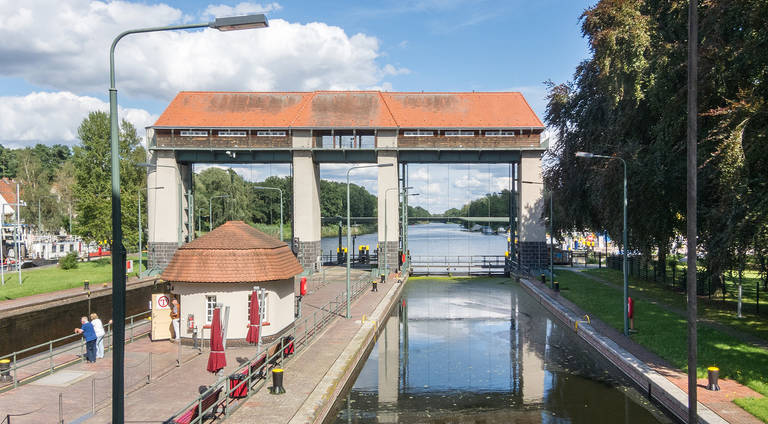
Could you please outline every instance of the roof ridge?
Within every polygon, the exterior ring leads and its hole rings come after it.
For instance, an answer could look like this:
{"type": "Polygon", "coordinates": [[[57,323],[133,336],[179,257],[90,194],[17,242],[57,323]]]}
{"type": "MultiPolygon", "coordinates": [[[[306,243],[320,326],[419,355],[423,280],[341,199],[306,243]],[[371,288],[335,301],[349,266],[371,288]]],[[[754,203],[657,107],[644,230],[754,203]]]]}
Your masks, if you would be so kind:
{"type": "Polygon", "coordinates": [[[396,127],[399,128],[400,126],[397,120],[392,112],[390,107],[383,94],[381,91],[378,91],[380,99],[381,99],[385,106],[396,127]]]}
{"type": "Polygon", "coordinates": [[[308,92],[309,95],[304,99],[303,100],[292,120],[289,122],[288,127],[292,129],[294,127],[294,123],[296,122],[306,106],[306,105],[314,99],[316,92],[317,91],[311,91],[313,92],[308,92]]]}

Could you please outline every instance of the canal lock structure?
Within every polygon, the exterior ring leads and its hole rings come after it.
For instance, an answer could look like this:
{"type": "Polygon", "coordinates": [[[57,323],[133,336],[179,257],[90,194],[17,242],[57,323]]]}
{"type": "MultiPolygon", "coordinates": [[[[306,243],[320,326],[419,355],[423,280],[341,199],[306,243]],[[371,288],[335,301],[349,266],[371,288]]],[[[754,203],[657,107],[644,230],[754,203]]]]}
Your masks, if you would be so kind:
{"type": "Polygon", "coordinates": [[[399,308],[395,308],[381,330],[376,343],[351,386],[338,399],[334,407],[337,412],[330,421],[337,423],[452,423],[456,422],[513,423],[670,423],[674,421],[637,391],[621,373],[550,314],[514,282],[508,279],[476,278],[472,279],[414,278],[407,282],[399,308]]]}

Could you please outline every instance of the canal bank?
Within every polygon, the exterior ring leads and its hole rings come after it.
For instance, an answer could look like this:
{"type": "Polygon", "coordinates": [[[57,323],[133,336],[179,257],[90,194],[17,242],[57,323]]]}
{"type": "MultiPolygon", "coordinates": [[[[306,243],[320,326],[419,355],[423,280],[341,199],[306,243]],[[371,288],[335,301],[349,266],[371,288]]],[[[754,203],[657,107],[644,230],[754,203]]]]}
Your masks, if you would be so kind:
{"type": "MultiPolygon", "coordinates": [[[[351,319],[340,316],[321,333],[307,348],[297,352],[296,356],[284,365],[284,387],[288,393],[278,396],[270,394],[268,390],[260,390],[247,400],[228,418],[228,422],[244,423],[279,422],[305,423],[309,422],[322,423],[332,411],[333,403],[348,383],[359,363],[373,346],[382,322],[396,305],[407,279],[399,283],[395,275],[391,275],[386,284],[380,285],[377,292],[367,291],[351,304],[351,319]]],[[[302,307],[306,311],[319,305],[304,303],[302,307]]]]}
{"type": "MultiPolygon", "coordinates": [[[[520,283],[523,288],[542,305],[583,340],[619,369],[639,387],[643,390],[648,398],[660,404],[675,417],[684,422],[687,420],[687,412],[688,394],[652,367],[639,359],[618,343],[597,330],[589,318],[575,308],[557,294],[552,292],[540,283],[536,283],[526,279],[521,279],[520,283]]],[[[700,422],[710,424],[724,424],[729,422],[706,406],[699,402],[697,408],[700,422]]]]}
{"type": "MultiPolygon", "coordinates": [[[[73,328],[79,327],[80,317],[95,311],[106,322],[110,319],[112,312],[112,289],[111,284],[97,286],[91,286],[89,291],[78,288],[46,293],[0,302],[0,356],[24,349],[72,334],[73,328]]],[[[127,282],[126,301],[126,316],[132,315],[147,311],[152,292],[156,287],[157,277],[150,277],[141,279],[133,279],[127,282]]]]}

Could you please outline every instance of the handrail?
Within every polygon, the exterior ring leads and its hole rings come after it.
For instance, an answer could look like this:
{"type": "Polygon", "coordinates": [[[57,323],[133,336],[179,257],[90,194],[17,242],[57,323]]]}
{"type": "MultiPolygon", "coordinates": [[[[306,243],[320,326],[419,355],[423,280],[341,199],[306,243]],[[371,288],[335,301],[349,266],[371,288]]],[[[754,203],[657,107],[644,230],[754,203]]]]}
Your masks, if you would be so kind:
{"type": "MultiPolygon", "coordinates": [[[[49,365],[47,370],[43,370],[22,380],[26,381],[46,373],[51,376],[57,367],[54,363],[54,357],[75,350],[80,350],[82,355],[85,351],[85,343],[80,334],[72,334],[67,336],[62,337],[18,351],[0,357],[0,360],[5,359],[10,359],[12,364],[13,380],[13,388],[17,388],[20,383],[17,377],[18,370],[43,361],[48,361],[49,365]],[[41,350],[47,347],[48,355],[31,355],[18,359],[26,353],[37,350],[41,350]],[[73,339],[70,343],[63,343],[69,339],[73,339]],[[57,346],[54,350],[54,345],[59,345],[57,346]]],[[[137,327],[148,324],[147,320],[134,321],[143,315],[149,315],[152,311],[145,311],[125,318],[129,323],[126,329],[131,331],[131,342],[136,335],[133,330],[137,327]]],[[[111,341],[111,327],[108,323],[105,327],[105,339],[111,341]]],[[[111,343],[105,342],[105,351],[111,346],[111,343]]]]}
{"type": "MultiPolygon", "coordinates": [[[[283,364],[287,359],[284,353],[286,346],[285,341],[288,336],[293,337],[294,351],[300,351],[308,346],[309,342],[317,336],[323,328],[329,324],[333,318],[346,309],[346,293],[341,293],[317,310],[296,322],[289,332],[276,341],[266,345],[250,358],[234,370],[232,374],[245,374],[247,377],[231,388],[227,385],[229,376],[221,377],[194,400],[178,410],[168,422],[194,408],[198,410],[197,416],[189,424],[202,423],[206,415],[212,413],[221,403],[225,404],[223,415],[230,414],[229,406],[234,405],[235,411],[241,403],[230,397],[231,393],[240,389],[247,383],[250,389],[246,397],[250,397],[267,383],[268,378],[265,374],[268,367],[271,363],[275,366],[283,364]],[[207,395],[213,393],[221,387],[224,401],[219,400],[205,409],[201,408],[207,395]],[[251,364],[256,363],[262,355],[266,355],[264,362],[257,368],[251,368],[251,364]],[[255,373],[265,376],[254,383],[253,378],[255,373]],[[303,328],[303,335],[299,334],[299,328],[303,328]],[[274,348],[274,354],[269,354],[274,348]]],[[[371,277],[365,274],[352,284],[350,296],[351,300],[355,299],[366,290],[370,283],[371,277]]]]}

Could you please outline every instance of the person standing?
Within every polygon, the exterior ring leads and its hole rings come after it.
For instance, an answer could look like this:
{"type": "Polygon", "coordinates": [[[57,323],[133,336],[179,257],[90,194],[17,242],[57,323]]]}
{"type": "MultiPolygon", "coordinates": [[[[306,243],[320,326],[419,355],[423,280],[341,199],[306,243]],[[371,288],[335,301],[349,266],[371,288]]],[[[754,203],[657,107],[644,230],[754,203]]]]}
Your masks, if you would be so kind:
{"type": "MultiPolygon", "coordinates": [[[[95,312],[90,315],[91,323],[94,328],[95,333],[97,337],[96,346],[96,359],[100,359],[104,357],[104,342],[105,332],[104,325],[95,312]]],[[[113,320],[109,320],[108,324],[112,324],[113,320]]]]}
{"type": "Polygon", "coordinates": [[[97,337],[94,328],[93,324],[89,322],[87,317],[83,316],[81,319],[81,328],[75,328],[74,332],[78,334],[82,334],[86,342],[86,360],[90,363],[94,363],[96,359],[95,357],[96,353],[96,345],[97,337]]]}
{"type": "Polygon", "coordinates": [[[174,341],[180,341],[180,306],[178,301],[175,297],[172,302],[171,312],[172,324],[174,332],[174,341]]]}

